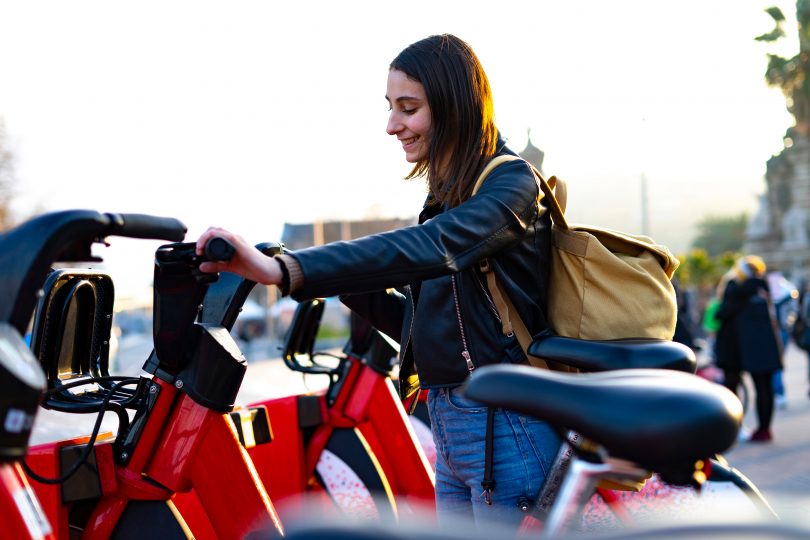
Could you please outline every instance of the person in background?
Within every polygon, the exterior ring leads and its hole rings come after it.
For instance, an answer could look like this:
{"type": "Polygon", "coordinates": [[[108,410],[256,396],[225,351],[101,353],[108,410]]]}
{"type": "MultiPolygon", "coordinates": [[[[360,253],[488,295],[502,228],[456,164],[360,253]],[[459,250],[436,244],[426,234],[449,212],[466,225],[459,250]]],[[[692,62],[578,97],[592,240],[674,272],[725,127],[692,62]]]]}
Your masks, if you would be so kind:
{"type": "Polygon", "coordinates": [[[715,347],[717,364],[724,370],[724,385],[735,393],[743,371],[748,372],[754,382],[758,427],[749,438],[755,442],[772,441],[771,424],[774,407],[774,397],[773,378],[776,371],[782,369],[782,344],[775,318],[768,285],[764,278],[766,269],[764,261],[758,256],[748,255],[738,259],[733,268],[733,278],[728,280],[723,293],[722,303],[716,315],[721,322],[716,338],[715,347]]]}
{"type": "Polygon", "coordinates": [[[683,290],[678,279],[674,277],[672,284],[676,294],[677,310],[677,314],[675,330],[672,340],[683,344],[694,350],[696,347],[694,327],[694,323],[692,317],[691,304],[687,292],[683,290]]]}
{"type": "MultiPolygon", "coordinates": [[[[791,282],[779,271],[767,272],[766,278],[771,296],[777,325],[784,351],[787,347],[798,312],[798,299],[799,293],[796,286],[791,282]]],[[[775,397],[775,402],[777,409],[785,409],[787,405],[787,400],[783,378],[783,369],[775,371],[773,382],[775,397]]]]}
{"type": "MultiPolygon", "coordinates": [[[[792,335],[794,342],[800,348],[805,351],[808,357],[808,384],[810,387],[810,280],[804,280],[799,287],[798,310],[797,317],[792,330],[792,335]]],[[[810,397],[810,390],[808,390],[808,397],[810,397]]]]}

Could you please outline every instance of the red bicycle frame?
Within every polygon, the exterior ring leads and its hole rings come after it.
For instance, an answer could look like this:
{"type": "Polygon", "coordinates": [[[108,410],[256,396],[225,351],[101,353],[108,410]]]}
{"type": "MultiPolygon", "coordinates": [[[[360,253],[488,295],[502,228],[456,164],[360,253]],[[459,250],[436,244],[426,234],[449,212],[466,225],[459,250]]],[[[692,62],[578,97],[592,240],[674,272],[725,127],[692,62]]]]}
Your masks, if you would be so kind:
{"type": "MultiPolygon", "coordinates": [[[[251,532],[273,530],[281,534],[282,527],[268,495],[239,440],[228,416],[202,406],[165,381],[154,379],[157,397],[149,418],[130,459],[125,466],[115,464],[112,441],[97,443],[94,448],[94,460],[97,470],[100,493],[84,526],[83,539],[110,538],[118,527],[127,506],[134,501],[164,502],[183,530],[202,538],[207,532],[217,538],[243,538],[251,532]],[[194,490],[202,512],[183,514],[176,511],[172,500],[176,494],[194,490]]],[[[63,504],[65,486],[34,483],[35,489],[42,501],[47,515],[60,538],[67,538],[70,513],[74,504],[63,504]]],[[[87,442],[85,438],[34,446],[29,450],[28,465],[39,474],[56,475],[60,469],[61,449],[87,442]]],[[[73,502],[77,507],[82,499],[78,497],[73,502]]]]}
{"type": "Polygon", "coordinates": [[[0,538],[12,540],[28,539],[33,540],[54,540],[53,530],[41,507],[38,499],[18,463],[2,463],[0,467],[0,508],[4,508],[3,525],[0,529],[0,538]],[[17,511],[8,511],[12,509],[17,511]]]}
{"type": "Polygon", "coordinates": [[[291,396],[250,404],[247,409],[261,407],[267,410],[276,440],[269,444],[252,446],[248,451],[263,481],[279,506],[286,512],[301,512],[292,499],[301,494],[321,489],[318,483],[312,481],[316,468],[332,436],[339,430],[350,430],[361,441],[383,484],[384,495],[396,514],[402,511],[411,512],[433,506],[435,501],[433,471],[407,417],[389,377],[376,371],[355,358],[350,358],[341,387],[333,404],[329,405],[326,391],[310,396],[307,405],[308,416],[316,416],[314,429],[305,443],[301,426],[308,423],[301,417],[302,396],[291,396]],[[278,463],[285,463],[283,474],[279,469],[278,463]]]}
{"type": "MultiPolygon", "coordinates": [[[[323,307],[322,299],[300,303],[288,339],[285,361],[291,369],[330,376],[330,386],[320,392],[286,396],[257,402],[236,409],[231,413],[242,440],[264,486],[272,496],[283,522],[296,519],[308,512],[348,512],[365,517],[399,518],[403,514],[431,515],[435,503],[433,470],[409,421],[386,368],[377,341],[365,344],[367,355],[350,352],[341,356],[337,367],[327,367],[313,363],[305,367],[298,360],[296,348],[303,348],[309,357],[320,354],[311,351],[323,307]],[[337,478],[343,469],[352,478],[351,482],[345,477],[337,478]],[[338,489],[351,483],[357,489],[338,489]],[[258,432],[253,426],[263,426],[258,432]]],[[[194,511],[197,506],[191,494],[175,499],[183,515],[194,511]]],[[[218,312],[203,315],[229,326],[232,320],[218,312]]],[[[224,279],[208,292],[216,297],[216,287],[233,290],[234,284],[224,279]]],[[[224,293],[231,301],[231,307],[238,306],[246,292],[240,294],[224,293]]],[[[346,349],[351,350],[359,339],[355,334],[346,349]]],[[[207,297],[211,305],[224,305],[207,297]]]]}
{"type": "MultiPolygon", "coordinates": [[[[55,389],[45,403],[51,408],[102,414],[114,396],[120,424],[118,437],[99,440],[75,439],[31,447],[26,463],[37,477],[59,478],[76,461],[77,453],[91,452],[76,473],[58,483],[34,483],[34,487],[59,538],[67,538],[80,529],[84,538],[120,538],[158,535],[162,538],[214,537],[240,539],[252,534],[283,535],[282,527],[268,495],[236,433],[228,414],[247,366],[228,330],[214,325],[199,325],[194,322],[200,301],[213,277],[195,271],[200,259],[194,253],[193,244],[170,244],[157,251],[155,270],[156,307],[155,320],[155,350],[145,367],[154,377],[129,378],[112,387],[104,387],[110,377],[74,377],[79,385],[90,385],[90,390],[71,395],[61,379],[51,381],[55,389]],[[175,494],[194,491],[199,511],[182,515],[173,504],[175,494]],[[123,410],[125,406],[136,411],[131,423],[123,410]],[[122,392],[123,383],[138,385],[133,392],[122,392]],[[106,396],[98,403],[94,395],[106,396]]],[[[73,357],[88,350],[79,334],[61,335],[82,325],[84,320],[105,320],[97,311],[108,304],[97,300],[109,296],[107,290],[89,288],[106,280],[91,273],[56,272],[50,274],[43,293],[43,303],[35,321],[33,341],[42,355],[50,351],[46,345],[56,341],[75,345],[69,359],[46,372],[58,375],[75,364],[73,357]],[[92,293],[78,299],[76,291],[88,291],[92,293]]]]}

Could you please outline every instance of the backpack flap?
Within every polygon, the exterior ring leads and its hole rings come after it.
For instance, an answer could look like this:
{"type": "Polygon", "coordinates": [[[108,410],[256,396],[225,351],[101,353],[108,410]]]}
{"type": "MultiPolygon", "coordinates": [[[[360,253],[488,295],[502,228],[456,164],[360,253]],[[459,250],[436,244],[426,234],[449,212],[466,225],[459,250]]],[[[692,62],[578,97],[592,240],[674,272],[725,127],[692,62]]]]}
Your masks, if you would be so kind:
{"type": "Polygon", "coordinates": [[[671,277],[678,265],[678,260],[664,247],[643,236],[635,236],[604,228],[581,225],[564,228],[554,225],[553,230],[552,267],[549,295],[549,318],[552,326],[559,335],[591,340],[604,339],[643,338],[671,339],[674,333],[677,311],[675,292],[671,282],[671,277]]]}

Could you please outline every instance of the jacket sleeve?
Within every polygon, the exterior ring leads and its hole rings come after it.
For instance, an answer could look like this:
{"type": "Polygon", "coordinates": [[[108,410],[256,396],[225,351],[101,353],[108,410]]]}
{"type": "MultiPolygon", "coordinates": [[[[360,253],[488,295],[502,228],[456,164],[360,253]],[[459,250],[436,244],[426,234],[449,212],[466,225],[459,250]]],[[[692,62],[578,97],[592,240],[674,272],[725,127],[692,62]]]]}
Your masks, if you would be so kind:
{"type": "Polygon", "coordinates": [[[401,339],[405,301],[404,295],[395,290],[389,289],[384,291],[351,295],[344,295],[340,297],[341,302],[370,323],[378,330],[382,332],[399,343],[401,339]]]}
{"type": "Polygon", "coordinates": [[[291,295],[298,300],[310,298],[367,292],[402,286],[415,281],[421,281],[460,271],[519,242],[537,216],[537,201],[539,190],[535,178],[528,165],[520,159],[502,165],[492,172],[476,195],[457,207],[445,211],[421,224],[345,242],[338,242],[297,251],[291,255],[299,262],[304,277],[303,286],[291,295]]]}

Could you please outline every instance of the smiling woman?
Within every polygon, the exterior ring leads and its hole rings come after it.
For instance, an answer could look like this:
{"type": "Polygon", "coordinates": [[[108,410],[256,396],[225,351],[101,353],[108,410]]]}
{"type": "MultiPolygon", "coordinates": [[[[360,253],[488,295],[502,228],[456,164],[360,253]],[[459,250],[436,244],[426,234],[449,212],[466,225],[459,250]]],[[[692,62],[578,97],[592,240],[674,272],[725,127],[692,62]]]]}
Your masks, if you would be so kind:
{"type": "Polygon", "coordinates": [[[478,274],[478,261],[490,260],[533,334],[546,330],[550,234],[550,215],[538,208],[539,192],[532,169],[507,146],[494,123],[492,92],[485,71],[470,45],[452,34],[432,35],[405,48],[389,65],[386,96],[391,109],[386,130],[403,146],[406,161],[414,166],[409,177],[423,177],[429,192],[416,225],[348,241],[331,243],[267,258],[240,236],[213,226],[196,240],[199,254],[213,237],[226,238],[237,248],[231,261],[202,263],[199,270],[232,272],[259,283],[279,285],[284,293],[299,301],[339,295],[348,307],[388,336],[400,336],[399,390],[402,400],[416,400],[420,389],[430,389],[427,400],[436,449],[436,508],[441,523],[451,523],[460,518],[480,524],[494,520],[516,528],[523,518],[519,502],[536,496],[561,439],[547,423],[470,401],[459,393],[460,385],[481,365],[526,361],[513,332],[504,332],[478,274]],[[496,156],[516,158],[495,168],[478,192],[472,195],[475,182],[496,156]]]}

